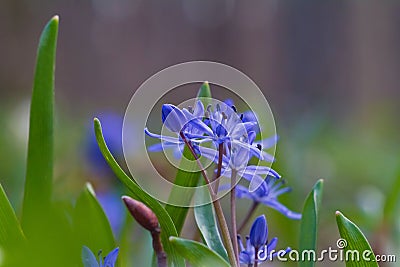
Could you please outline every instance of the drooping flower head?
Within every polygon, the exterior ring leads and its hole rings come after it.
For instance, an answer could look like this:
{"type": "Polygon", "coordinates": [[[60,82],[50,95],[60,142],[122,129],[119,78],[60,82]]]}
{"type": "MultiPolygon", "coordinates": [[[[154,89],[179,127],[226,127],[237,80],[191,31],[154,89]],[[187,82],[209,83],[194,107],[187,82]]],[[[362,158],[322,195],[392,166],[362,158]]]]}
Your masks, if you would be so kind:
{"type": "Polygon", "coordinates": [[[278,211],[290,219],[299,220],[301,219],[301,214],[290,210],[284,205],[278,201],[277,197],[292,190],[290,187],[282,187],[284,184],[284,180],[283,180],[271,175],[268,175],[259,187],[254,191],[250,192],[248,188],[242,185],[237,185],[236,190],[236,196],[239,198],[246,198],[251,200],[255,203],[263,204],[272,208],[278,211]]]}
{"type": "Polygon", "coordinates": [[[118,256],[119,248],[116,248],[109,253],[104,259],[101,256],[101,251],[99,252],[98,257],[98,261],[95,256],[91,250],[87,247],[83,245],[82,252],[82,259],[84,267],[114,267],[118,256]]]}

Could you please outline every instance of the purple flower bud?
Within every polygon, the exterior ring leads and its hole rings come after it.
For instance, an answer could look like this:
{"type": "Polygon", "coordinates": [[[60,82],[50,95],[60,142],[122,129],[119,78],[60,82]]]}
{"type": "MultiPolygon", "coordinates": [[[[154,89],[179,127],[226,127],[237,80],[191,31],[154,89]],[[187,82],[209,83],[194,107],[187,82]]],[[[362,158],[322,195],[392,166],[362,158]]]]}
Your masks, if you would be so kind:
{"type": "Polygon", "coordinates": [[[267,223],[266,219],[264,215],[260,215],[262,216],[257,217],[252,226],[250,232],[250,243],[257,249],[266,244],[268,235],[268,230],[267,223]]]}
{"type": "Polygon", "coordinates": [[[131,214],[139,224],[150,232],[159,231],[159,223],[157,218],[153,211],[144,204],[141,202],[135,200],[127,196],[123,196],[122,199],[124,202],[127,208],[131,214]]]}

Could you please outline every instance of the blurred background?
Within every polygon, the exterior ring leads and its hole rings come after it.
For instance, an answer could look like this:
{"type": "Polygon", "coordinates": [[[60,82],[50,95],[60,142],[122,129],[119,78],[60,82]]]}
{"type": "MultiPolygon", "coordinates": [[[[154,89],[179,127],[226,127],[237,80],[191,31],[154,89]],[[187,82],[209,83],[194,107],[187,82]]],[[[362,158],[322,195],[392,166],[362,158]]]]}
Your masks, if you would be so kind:
{"type": "MultiPolygon", "coordinates": [[[[399,88],[400,58],[400,1],[302,1],[256,0],[250,2],[231,0],[144,1],[140,0],[40,1],[18,0],[0,0],[0,6],[0,152],[0,181],[18,212],[22,200],[27,141],[29,103],[35,62],[36,47],[41,29],[54,14],[60,15],[56,76],[56,145],[55,198],[75,199],[86,181],[91,181],[98,192],[104,192],[104,204],[118,200],[122,189],[100,157],[93,142],[92,120],[95,115],[110,121],[104,125],[107,140],[114,143],[114,153],[119,154],[119,126],[129,100],[137,88],[150,76],[166,67],[186,61],[207,60],[225,63],[242,71],[252,78],[263,91],[273,110],[280,139],[277,148],[275,168],[284,176],[293,191],[281,199],[294,211],[301,211],[304,199],[317,179],[325,178],[325,188],[320,224],[320,248],[334,247],[339,236],[336,226],[334,213],[338,209],[359,225],[371,241],[374,249],[380,252],[399,253],[400,221],[384,215],[385,202],[399,173],[400,92],[399,88]]],[[[271,235],[280,237],[279,246],[297,248],[299,224],[270,209],[259,208],[257,213],[267,213],[271,235]]],[[[132,239],[146,239],[143,246],[151,247],[148,237],[132,223],[132,239]]],[[[138,260],[149,261],[136,249],[129,252],[138,260]]],[[[249,204],[244,201],[239,212],[244,214],[249,204]]],[[[395,205],[395,217],[399,218],[399,205],[395,205]]],[[[343,263],[327,263],[327,266],[343,266],[343,263]]],[[[186,229],[194,226],[189,219],[186,229]]],[[[187,97],[193,97],[193,92],[189,90],[187,97]]]]}

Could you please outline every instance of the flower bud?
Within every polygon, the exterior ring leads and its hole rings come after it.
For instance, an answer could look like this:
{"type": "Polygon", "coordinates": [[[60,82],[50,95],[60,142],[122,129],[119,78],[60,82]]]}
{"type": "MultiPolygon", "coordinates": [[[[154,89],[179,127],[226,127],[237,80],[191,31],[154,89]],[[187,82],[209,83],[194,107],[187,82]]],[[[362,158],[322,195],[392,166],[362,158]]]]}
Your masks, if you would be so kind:
{"type": "Polygon", "coordinates": [[[157,218],[153,211],[144,204],[141,202],[135,200],[130,197],[126,196],[123,196],[122,199],[130,213],[139,224],[150,232],[159,231],[159,223],[157,218]]]}
{"type": "Polygon", "coordinates": [[[257,217],[252,226],[250,232],[250,242],[254,247],[258,249],[259,248],[266,244],[268,235],[268,229],[266,219],[264,215],[260,215],[262,216],[257,217]]]}

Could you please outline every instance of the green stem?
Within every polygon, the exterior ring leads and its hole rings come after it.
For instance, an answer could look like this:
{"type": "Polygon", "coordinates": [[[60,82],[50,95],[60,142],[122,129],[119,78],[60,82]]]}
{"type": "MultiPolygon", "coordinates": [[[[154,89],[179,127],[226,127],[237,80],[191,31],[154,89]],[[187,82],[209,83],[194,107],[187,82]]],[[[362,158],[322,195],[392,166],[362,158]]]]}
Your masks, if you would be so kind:
{"type": "MultiPolygon", "coordinates": [[[[232,168],[231,177],[231,190],[230,194],[231,220],[231,227],[232,235],[230,236],[237,236],[237,232],[236,217],[236,183],[237,171],[233,169],[232,168]]],[[[238,247],[238,243],[234,241],[233,240],[233,245],[236,261],[238,264],[239,262],[238,247]]]]}
{"type": "Polygon", "coordinates": [[[180,135],[194,157],[199,167],[207,185],[211,196],[212,201],[220,228],[221,228],[221,233],[224,245],[227,251],[228,256],[231,266],[236,267],[240,267],[237,263],[234,250],[231,241],[232,240],[229,231],[228,226],[225,219],[221,205],[210,183],[210,181],[204,168],[193,148],[190,142],[189,142],[181,131],[180,135]]]}

